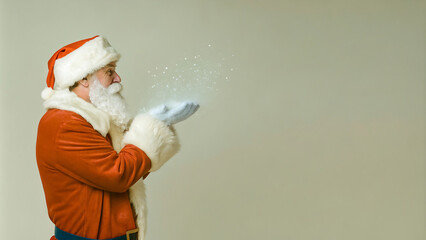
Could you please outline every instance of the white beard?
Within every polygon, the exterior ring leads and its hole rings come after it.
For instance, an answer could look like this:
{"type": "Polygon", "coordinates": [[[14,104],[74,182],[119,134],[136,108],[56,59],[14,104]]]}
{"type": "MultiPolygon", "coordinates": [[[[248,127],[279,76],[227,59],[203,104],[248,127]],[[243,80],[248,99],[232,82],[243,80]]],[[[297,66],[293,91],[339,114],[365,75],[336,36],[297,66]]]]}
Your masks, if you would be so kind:
{"type": "Polygon", "coordinates": [[[123,131],[127,128],[127,125],[129,121],[129,115],[127,111],[127,107],[126,103],[124,99],[120,93],[122,89],[122,85],[119,83],[113,83],[107,88],[102,85],[96,77],[97,76],[92,76],[93,81],[90,86],[90,90],[89,94],[90,100],[95,107],[103,111],[109,115],[113,123],[117,126],[123,131]]]}

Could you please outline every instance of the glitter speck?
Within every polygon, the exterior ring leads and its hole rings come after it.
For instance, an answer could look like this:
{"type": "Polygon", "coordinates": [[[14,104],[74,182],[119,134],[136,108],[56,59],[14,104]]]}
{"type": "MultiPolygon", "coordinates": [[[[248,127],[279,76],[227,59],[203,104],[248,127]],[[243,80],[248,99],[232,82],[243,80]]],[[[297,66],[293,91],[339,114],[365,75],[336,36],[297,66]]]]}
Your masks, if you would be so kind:
{"type": "Polygon", "coordinates": [[[196,66],[195,62],[193,65],[196,66]]]}
{"type": "Polygon", "coordinates": [[[211,47],[211,44],[208,44],[208,47],[211,47]]]}
{"type": "Polygon", "coordinates": [[[165,71],[161,72],[164,74],[165,74],[165,71]]]}
{"type": "Polygon", "coordinates": [[[187,57],[185,57],[184,60],[187,60],[187,57]]]}
{"type": "Polygon", "coordinates": [[[232,68],[229,70],[233,71],[235,69],[232,68]]]}

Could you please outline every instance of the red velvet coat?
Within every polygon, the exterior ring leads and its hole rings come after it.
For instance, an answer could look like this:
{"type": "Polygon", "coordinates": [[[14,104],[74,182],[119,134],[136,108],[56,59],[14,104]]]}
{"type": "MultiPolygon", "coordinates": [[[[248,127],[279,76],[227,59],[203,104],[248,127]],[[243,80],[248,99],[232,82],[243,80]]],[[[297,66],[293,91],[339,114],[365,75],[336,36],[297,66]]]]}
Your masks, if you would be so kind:
{"type": "Polygon", "coordinates": [[[86,119],[74,112],[56,109],[49,109],[40,121],[38,131],[36,149],[37,162],[45,194],[48,212],[51,221],[59,228],[67,232],[83,237],[97,239],[105,239],[124,235],[126,231],[136,228],[133,214],[129,199],[128,189],[143,176],[147,174],[151,167],[151,160],[141,149],[131,144],[125,145],[119,153],[113,149],[110,136],[103,137],[86,119]]]}

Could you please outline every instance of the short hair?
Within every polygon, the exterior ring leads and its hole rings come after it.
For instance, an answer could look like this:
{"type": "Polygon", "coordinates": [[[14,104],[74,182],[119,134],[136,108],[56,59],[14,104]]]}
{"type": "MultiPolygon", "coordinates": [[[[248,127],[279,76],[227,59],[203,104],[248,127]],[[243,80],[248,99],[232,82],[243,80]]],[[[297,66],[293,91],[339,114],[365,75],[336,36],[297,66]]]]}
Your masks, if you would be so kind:
{"type": "MultiPolygon", "coordinates": [[[[76,81],[73,85],[69,87],[69,91],[71,91],[79,85],[79,81],[76,81]]],[[[91,74],[88,75],[81,80],[87,80],[91,74]]]]}
{"type": "Polygon", "coordinates": [[[70,86],[69,89],[70,92],[79,85],[79,82],[77,81],[73,84],[75,85],[70,86]]]}

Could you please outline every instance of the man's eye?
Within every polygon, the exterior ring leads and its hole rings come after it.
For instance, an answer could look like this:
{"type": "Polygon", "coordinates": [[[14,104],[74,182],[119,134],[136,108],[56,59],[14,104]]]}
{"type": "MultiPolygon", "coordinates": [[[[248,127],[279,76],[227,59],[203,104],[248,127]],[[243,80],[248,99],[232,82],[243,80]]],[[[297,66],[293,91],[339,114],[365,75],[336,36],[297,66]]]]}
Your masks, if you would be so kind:
{"type": "Polygon", "coordinates": [[[107,73],[107,74],[111,76],[113,74],[112,70],[108,70],[107,73]]]}

